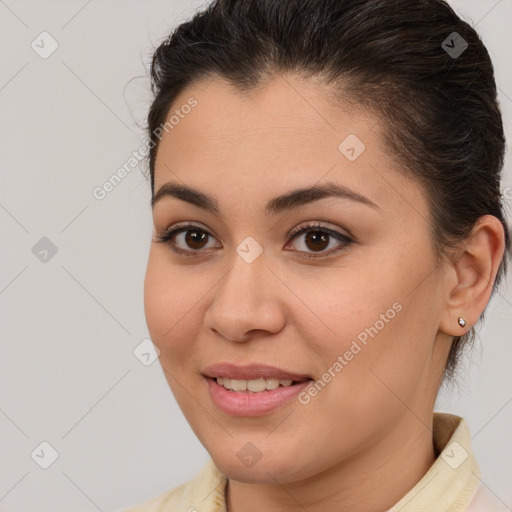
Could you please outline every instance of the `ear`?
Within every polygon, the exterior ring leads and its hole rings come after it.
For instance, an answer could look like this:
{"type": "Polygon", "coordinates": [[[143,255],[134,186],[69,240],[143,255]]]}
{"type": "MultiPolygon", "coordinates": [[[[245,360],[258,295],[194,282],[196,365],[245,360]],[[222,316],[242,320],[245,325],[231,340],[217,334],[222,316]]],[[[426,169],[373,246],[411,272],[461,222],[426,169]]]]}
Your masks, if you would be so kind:
{"type": "Polygon", "coordinates": [[[497,218],[491,215],[486,215],[479,218],[470,235],[464,242],[454,259],[449,265],[454,278],[448,290],[447,306],[443,314],[439,328],[443,332],[455,337],[464,335],[477,321],[484,310],[490,298],[499,266],[503,257],[505,244],[505,234],[503,226],[497,218]],[[458,322],[459,317],[463,318],[466,324],[462,327],[458,322]]]}

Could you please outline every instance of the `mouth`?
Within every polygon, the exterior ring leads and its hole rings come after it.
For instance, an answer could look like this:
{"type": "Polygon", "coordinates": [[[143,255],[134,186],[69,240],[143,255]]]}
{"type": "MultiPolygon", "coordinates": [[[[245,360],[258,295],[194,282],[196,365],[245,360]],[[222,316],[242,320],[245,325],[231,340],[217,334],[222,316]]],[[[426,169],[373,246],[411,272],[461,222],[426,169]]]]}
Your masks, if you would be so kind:
{"type": "Polygon", "coordinates": [[[313,379],[309,376],[302,374],[297,374],[281,369],[265,365],[252,365],[240,366],[229,364],[218,364],[205,369],[202,373],[207,382],[211,399],[223,411],[234,416],[257,416],[267,414],[279,407],[283,406],[310,384],[313,379]]]}
{"type": "Polygon", "coordinates": [[[289,385],[291,384],[286,381],[301,382],[312,378],[310,375],[294,373],[284,369],[264,364],[237,365],[229,363],[219,363],[207,367],[202,372],[205,377],[215,379],[220,378],[226,380],[236,380],[249,381],[263,379],[283,381],[289,385]]]}
{"type": "Polygon", "coordinates": [[[275,390],[280,387],[289,387],[304,381],[303,380],[281,379],[273,378],[243,379],[232,379],[220,377],[216,377],[215,380],[218,385],[223,387],[228,390],[235,392],[258,393],[275,390]]]}

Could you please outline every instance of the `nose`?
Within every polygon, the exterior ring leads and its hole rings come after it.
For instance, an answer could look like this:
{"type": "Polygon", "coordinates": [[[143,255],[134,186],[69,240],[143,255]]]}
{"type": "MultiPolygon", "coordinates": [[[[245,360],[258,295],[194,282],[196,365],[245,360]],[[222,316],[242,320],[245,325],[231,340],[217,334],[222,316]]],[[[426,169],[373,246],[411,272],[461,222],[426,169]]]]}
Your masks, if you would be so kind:
{"type": "Polygon", "coordinates": [[[204,321],[206,328],[228,340],[238,342],[247,342],[255,337],[278,333],[284,327],[285,321],[284,306],[280,297],[283,292],[283,285],[268,267],[263,253],[250,264],[236,254],[233,265],[215,288],[212,302],[206,310],[204,321]]]}

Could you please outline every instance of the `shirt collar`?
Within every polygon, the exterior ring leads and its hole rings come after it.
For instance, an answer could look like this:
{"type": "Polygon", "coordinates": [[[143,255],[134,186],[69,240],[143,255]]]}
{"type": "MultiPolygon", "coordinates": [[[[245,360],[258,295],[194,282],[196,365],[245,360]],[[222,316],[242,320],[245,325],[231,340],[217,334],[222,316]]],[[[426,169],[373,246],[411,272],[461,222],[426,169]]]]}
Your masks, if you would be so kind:
{"type": "Polygon", "coordinates": [[[473,453],[469,429],[465,420],[459,416],[443,413],[434,413],[433,422],[433,440],[436,451],[439,455],[431,467],[419,482],[387,512],[423,512],[427,510],[431,512],[457,512],[466,510],[472,499],[480,482],[481,472],[473,453]]]}

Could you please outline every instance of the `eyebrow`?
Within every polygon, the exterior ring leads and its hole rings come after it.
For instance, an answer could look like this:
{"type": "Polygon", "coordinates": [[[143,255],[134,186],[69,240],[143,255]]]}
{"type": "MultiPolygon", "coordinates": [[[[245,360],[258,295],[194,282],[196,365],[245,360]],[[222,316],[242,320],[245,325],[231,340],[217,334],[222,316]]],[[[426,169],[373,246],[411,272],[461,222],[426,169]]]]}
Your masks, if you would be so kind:
{"type": "MultiPolygon", "coordinates": [[[[323,184],[293,190],[269,200],[265,207],[265,213],[268,215],[276,215],[282,212],[291,210],[318,200],[330,197],[336,197],[355,201],[376,209],[381,209],[377,205],[368,198],[344,186],[331,182],[327,182],[323,184]]],[[[220,215],[220,209],[216,199],[200,191],[187,186],[181,185],[176,183],[168,182],[163,185],[154,196],[151,201],[151,207],[154,208],[155,204],[165,197],[170,196],[190,203],[216,215],[220,215]]]]}

